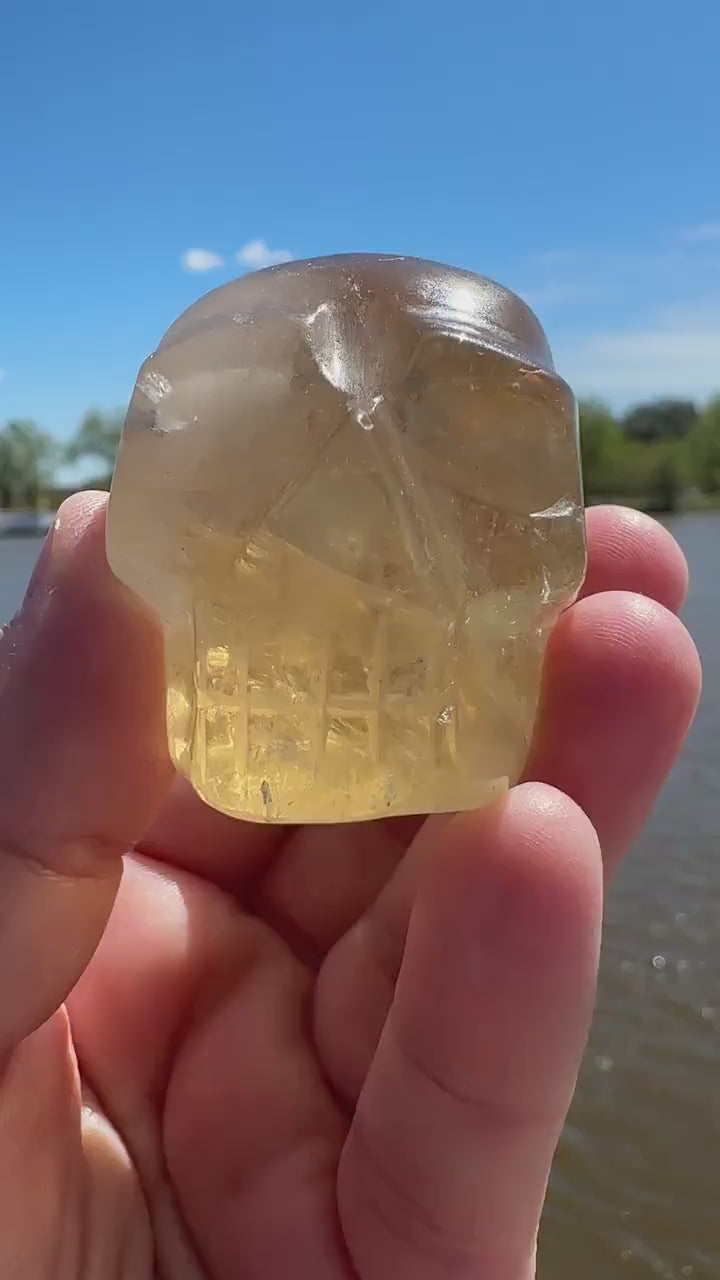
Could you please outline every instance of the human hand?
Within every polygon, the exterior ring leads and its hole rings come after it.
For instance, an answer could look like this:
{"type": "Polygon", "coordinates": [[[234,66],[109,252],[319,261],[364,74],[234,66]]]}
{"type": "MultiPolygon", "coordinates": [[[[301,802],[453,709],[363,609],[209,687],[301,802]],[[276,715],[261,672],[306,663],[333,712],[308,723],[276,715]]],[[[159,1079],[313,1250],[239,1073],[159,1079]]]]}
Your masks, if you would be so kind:
{"type": "Polygon", "coordinates": [[[611,873],[650,809],[692,719],[700,681],[697,653],[674,613],[686,592],[685,560],[667,532],[644,517],[608,508],[589,511],[590,566],[583,597],[560,620],[550,646],[539,726],[525,783],[485,811],[451,817],[293,830],[239,824],[209,810],[173,775],[165,752],[161,645],[155,628],[108,571],[104,554],[104,498],[87,494],[65,503],[23,607],[0,641],[0,1275],[16,1280],[530,1280],[548,1171],[575,1085],[594,998],[601,914],[602,868],[611,873]]]}

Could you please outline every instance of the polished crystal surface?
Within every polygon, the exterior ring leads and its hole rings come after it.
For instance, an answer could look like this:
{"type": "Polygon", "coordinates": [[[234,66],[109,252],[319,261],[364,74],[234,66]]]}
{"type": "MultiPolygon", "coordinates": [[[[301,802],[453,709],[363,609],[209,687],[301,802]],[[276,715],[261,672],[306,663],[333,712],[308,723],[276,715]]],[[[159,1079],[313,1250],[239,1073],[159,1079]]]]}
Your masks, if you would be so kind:
{"type": "Polygon", "coordinates": [[[586,563],[575,400],[554,369],[543,331],[523,302],[493,282],[453,268],[407,258],[352,255],[289,264],[252,274],[210,293],[181,316],[140,371],[129,410],[111,494],[107,549],[114,572],[158,612],[166,643],[168,737],[173,760],[209,805],[240,818],[274,822],[330,822],[472,808],[519,778],[535,719],[545,642],[559,612],[576,595],[586,563]]]}

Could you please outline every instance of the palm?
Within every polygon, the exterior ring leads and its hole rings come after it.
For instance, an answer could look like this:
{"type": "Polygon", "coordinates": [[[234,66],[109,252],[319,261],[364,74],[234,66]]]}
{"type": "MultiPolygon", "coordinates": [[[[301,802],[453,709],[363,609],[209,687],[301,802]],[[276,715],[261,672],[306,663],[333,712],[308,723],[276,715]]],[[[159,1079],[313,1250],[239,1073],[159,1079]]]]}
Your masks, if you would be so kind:
{"type": "Polygon", "coordinates": [[[571,1095],[593,996],[599,905],[595,835],[571,797],[590,815],[611,866],[643,818],[685,732],[697,693],[697,664],[682,627],[648,600],[601,594],[610,587],[633,588],[675,606],[683,592],[681,559],[665,533],[645,530],[644,550],[617,514],[598,515],[587,600],[565,615],[549,657],[542,715],[528,776],[557,787],[521,786],[501,811],[438,820],[290,831],[241,826],[212,813],[175,782],[151,822],[170,775],[162,749],[157,640],[108,588],[94,511],[64,567],[63,590],[33,596],[19,625],[38,636],[9,650],[25,654],[0,694],[11,737],[0,748],[10,807],[0,885],[15,914],[0,915],[0,963],[17,975],[0,1026],[8,1047],[16,1043],[0,1093],[0,1257],[8,1273],[46,1280],[62,1257],[61,1280],[102,1276],[260,1280],[387,1280],[528,1280],[547,1169],[571,1095]],[[34,779],[27,780],[22,737],[27,724],[40,776],[49,778],[38,829],[34,779]],[[117,848],[140,833],[117,894],[117,848]],[[64,777],[52,722],[67,727],[62,749],[75,768],[64,777]],[[119,664],[144,676],[117,696],[119,664]],[[66,666],[66,680],[48,672],[48,655],[66,666]],[[44,710],[46,732],[40,736],[30,697],[44,710]],[[76,846],[78,814],[93,837],[76,846]],[[48,1017],[67,994],[67,1009],[48,1017]]]}
{"type": "MultiPolygon", "coordinates": [[[[212,1276],[260,1276],[289,1275],[301,1244],[309,1277],[339,1277],[351,1275],[336,1222],[336,1178],[356,1092],[375,1048],[359,1007],[369,977],[353,961],[367,940],[350,936],[333,952],[334,937],[368,904],[401,852],[391,833],[376,832],[366,848],[368,877],[358,884],[357,868],[337,885],[334,899],[315,912],[326,891],[322,869],[301,879],[308,918],[287,919],[257,874],[257,859],[238,846],[235,886],[231,889],[140,857],[127,858],[122,888],[101,947],[68,1003],[72,1030],[84,1078],[126,1143],[146,1195],[147,1210],[168,1277],[185,1276],[186,1255],[200,1255],[212,1276]],[[249,884],[243,856],[255,872],[249,884]]],[[[274,876],[303,861],[302,836],[283,854],[273,856],[274,876]]]]}

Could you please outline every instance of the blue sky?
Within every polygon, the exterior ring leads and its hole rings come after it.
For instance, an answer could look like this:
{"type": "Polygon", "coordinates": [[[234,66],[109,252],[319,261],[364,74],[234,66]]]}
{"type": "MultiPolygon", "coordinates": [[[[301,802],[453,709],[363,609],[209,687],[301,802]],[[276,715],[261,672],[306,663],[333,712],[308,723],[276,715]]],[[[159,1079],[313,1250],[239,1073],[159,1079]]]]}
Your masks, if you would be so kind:
{"type": "Polygon", "coordinates": [[[264,7],[212,0],[131,0],[106,6],[94,0],[27,0],[4,7],[0,47],[0,417],[31,416],[60,435],[69,434],[86,407],[125,404],[138,366],[176,315],[199,294],[274,254],[300,257],[349,250],[404,252],[447,261],[497,277],[531,301],[550,335],[559,369],[581,393],[600,393],[619,407],[644,396],[685,393],[702,399],[720,388],[720,109],[717,87],[720,7],[715,0],[633,0],[466,3],[268,3],[264,7]]]}

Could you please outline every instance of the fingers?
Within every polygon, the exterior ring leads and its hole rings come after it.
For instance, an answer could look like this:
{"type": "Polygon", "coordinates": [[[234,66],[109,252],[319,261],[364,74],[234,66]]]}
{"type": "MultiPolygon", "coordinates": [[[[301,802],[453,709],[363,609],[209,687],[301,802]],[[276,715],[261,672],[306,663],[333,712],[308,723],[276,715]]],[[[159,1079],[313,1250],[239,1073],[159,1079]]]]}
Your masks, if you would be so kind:
{"type": "Polygon", "coordinates": [[[21,609],[0,640],[0,971],[4,976],[0,1018],[0,1055],[48,1018],[68,993],[96,947],[108,917],[120,877],[122,853],[135,841],[162,797],[171,773],[165,748],[161,645],[157,632],[108,570],[104,549],[104,500],[101,495],[82,495],[63,505],[21,609]]]}
{"type": "Polygon", "coordinates": [[[607,591],[628,591],[644,595],[674,612],[679,611],[686,597],[688,586],[688,568],[684,555],[672,535],[655,520],[643,513],[615,506],[600,506],[588,509],[586,516],[588,540],[588,567],[581,595],[585,597],[607,591]]]}
{"type": "Polygon", "coordinates": [[[407,850],[409,841],[424,821],[418,817],[301,828],[297,831],[258,886],[253,901],[253,908],[279,931],[297,952],[312,960],[324,956],[332,945],[357,919],[381,891],[407,850]]]}
{"type": "Polygon", "coordinates": [[[693,642],[680,622],[664,608],[645,597],[616,592],[606,592],[579,602],[560,619],[549,644],[538,724],[525,778],[546,782],[570,796],[590,818],[600,838],[606,870],[612,870],[644,822],[686,736],[697,705],[701,681],[700,663],[693,642]]]}
{"type": "Polygon", "coordinates": [[[492,1280],[528,1280],[550,1163],[571,1098],[592,1010],[598,955],[601,908],[600,856],[591,825],[570,801],[547,788],[527,785],[483,813],[463,815],[444,825],[421,877],[393,1002],[360,1098],[340,1166],[339,1205],[345,1236],[357,1273],[386,1280],[452,1280],[477,1275],[492,1280]]]}

